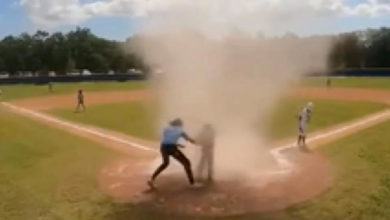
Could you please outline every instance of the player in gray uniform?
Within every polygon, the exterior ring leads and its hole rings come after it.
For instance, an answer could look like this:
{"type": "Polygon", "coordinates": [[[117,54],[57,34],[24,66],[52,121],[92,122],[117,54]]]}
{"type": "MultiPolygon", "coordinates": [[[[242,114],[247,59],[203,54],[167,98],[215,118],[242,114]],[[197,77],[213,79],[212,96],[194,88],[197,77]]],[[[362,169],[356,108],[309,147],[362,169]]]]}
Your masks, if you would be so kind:
{"type": "Polygon", "coordinates": [[[214,155],[215,135],[215,131],[212,125],[210,124],[205,124],[202,129],[198,135],[195,139],[197,143],[201,148],[201,156],[197,171],[197,176],[199,179],[203,179],[203,175],[207,170],[207,181],[208,183],[212,183],[214,179],[213,180],[214,162],[214,155]]]}
{"type": "Polygon", "coordinates": [[[301,111],[299,114],[298,119],[298,124],[299,132],[297,144],[300,150],[304,152],[308,152],[309,151],[306,145],[306,133],[307,123],[309,123],[311,119],[311,115],[313,106],[313,103],[310,102],[306,104],[306,105],[301,111]]]}
{"type": "Polygon", "coordinates": [[[84,97],[83,90],[79,89],[81,90],[78,90],[77,97],[77,105],[75,109],[76,114],[78,112],[79,112],[81,106],[84,112],[86,108],[85,109],[84,101],[84,97]]]}

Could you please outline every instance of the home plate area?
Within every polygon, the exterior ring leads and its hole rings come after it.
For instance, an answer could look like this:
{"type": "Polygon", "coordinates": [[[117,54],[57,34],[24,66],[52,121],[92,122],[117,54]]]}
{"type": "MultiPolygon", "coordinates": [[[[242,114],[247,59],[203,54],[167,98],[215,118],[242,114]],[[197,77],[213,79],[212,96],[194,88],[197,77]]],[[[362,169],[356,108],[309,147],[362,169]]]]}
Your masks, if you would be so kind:
{"type": "Polygon", "coordinates": [[[310,199],[324,191],[331,185],[332,179],[329,169],[329,164],[325,157],[315,153],[301,153],[294,150],[280,152],[293,165],[290,170],[279,166],[266,171],[261,171],[251,176],[227,179],[218,179],[212,184],[207,184],[199,188],[191,188],[187,180],[183,169],[177,164],[172,163],[170,168],[159,176],[156,182],[157,189],[150,191],[146,183],[158,163],[147,161],[122,160],[112,161],[102,168],[98,177],[99,185],[102,191],[119,203],[126,203],[151,209],[156,209],[162,212],[173,212],[191,215],[221,216],[236,215],[248,213],[273,211],[283,209],[297,203],[310,199]]]}

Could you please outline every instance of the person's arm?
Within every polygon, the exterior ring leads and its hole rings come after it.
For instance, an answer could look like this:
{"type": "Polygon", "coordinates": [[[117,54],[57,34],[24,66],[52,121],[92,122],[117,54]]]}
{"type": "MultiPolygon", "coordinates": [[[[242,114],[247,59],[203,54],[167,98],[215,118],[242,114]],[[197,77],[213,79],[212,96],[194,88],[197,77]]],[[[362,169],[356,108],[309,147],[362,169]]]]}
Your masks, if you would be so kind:
{"type": "Polygon", "coordinates": [[[187,141],[193,144],[196,144],[195,140],[190,137],[184,132],[183,131],[182,137],[187,141]]]}

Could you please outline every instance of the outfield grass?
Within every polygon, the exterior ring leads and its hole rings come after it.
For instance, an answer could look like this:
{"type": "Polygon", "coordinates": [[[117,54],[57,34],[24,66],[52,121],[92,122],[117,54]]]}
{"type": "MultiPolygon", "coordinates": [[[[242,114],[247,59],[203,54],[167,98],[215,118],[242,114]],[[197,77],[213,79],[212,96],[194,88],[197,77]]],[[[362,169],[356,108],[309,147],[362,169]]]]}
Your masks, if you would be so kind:
{"type": "Polygon", "coordinates": [[[7,220],[38,220],[67,219],[71,220],[80,219],[103,219],[110,211],[110,202],[97,188],[96,175],[103,162],[119,155],[84,139],[63,132],[12,114],[0,108],[0,119],[2,123],[0,131],[0,220],[7,220]]]}
{"type": "MultiPolygon", "coordinates": [[[[156,140],[158,137],[158,132],[156,129],[156,112],[147,107],[151,105],[145,102],[133,102],[129,103],[109,104],[88,106],[87,112],[82,114],[77,114],[73,113],[72,109],[59,109],[51,110],[50,113],[65,119],[106,128],[143,138],[156,140]]],[[[333,125],[360,117],[383,109],[387,106],[381,104],[362,102],[351,102],[332,100],[314,100],[314,106],[315,104],[312,120],[309,127],[309,131],[314,131],[328,127],[333,125]]],[[[276,109],[269,126],[269,136],[275,139],[290,137],[296,134],[297,130],[297,114],[302,107],[309,100],[291,98],[283,101],[276,109]]]]}
{"type": "MultiPolygon", "coordinates": [[[[390,89],[390,77],[331,77],[332,87],[343,88],[364,88],[385,89],[390,89]]],[[[306,78],[302,83],[302,85],[309,87],[326,87],[326,77],[313,77],[311,78],[306,78]]]]}
{"type": "Polygon", "coordinates": [[[155,110],[148,101],[141,101],[139,102],[131,102],[111,104],[97,105],[87,106],[87,111],[83,113],[75,113],[70,109],[58,109],[50,110],[51,113],[62,118],[90,125],[98,126],[104,128],[125,133],[134,136],[146,139],[150,139],[154,140],[158,138],[156,113],[155,110]]]}
{"type": "Polygon", "coordinates": [[[353,220],[357,219],[382,220],[390,219],[390,158],[390,150],[389,146],[390,140],[390,121],[363,131],[327,146],[322,147],[319,151],[327,155],[335,172],[335,181],[333,187],[327,192],[313,200],[293,207],[285,211],[280,217],[280,219],[334,219],[353,220]]]}
{"type": "Polygon", "coordinates": [[[3,92],[0,100],[7,101],[17,99],[34,97],[45,96],[50,96],[54,95],[76,93],[77,89],[82,89],[85,91],[102,91],[117,90],[121,90],[142,89],[146,87],[146,81],[128,81],[126,82],[94,82],[72,83],[53,83],[53,91],[54,92],[50,93],[47,85],[6,85],[0,86],[0,88],[3,92]]]}

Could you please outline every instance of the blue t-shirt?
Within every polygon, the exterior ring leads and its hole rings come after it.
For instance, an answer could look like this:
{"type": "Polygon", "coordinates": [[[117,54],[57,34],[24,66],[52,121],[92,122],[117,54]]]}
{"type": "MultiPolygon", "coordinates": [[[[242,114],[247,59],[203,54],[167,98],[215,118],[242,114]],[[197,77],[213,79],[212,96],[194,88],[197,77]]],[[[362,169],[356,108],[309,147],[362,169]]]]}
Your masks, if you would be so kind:
{"type": "Polygon", "coordinates": [[[163,131],[162,144],[165,145],[176,145],[181,137],[184,135],[184,132],[181,127],[175,126],[167,126],[163,131]]]}

